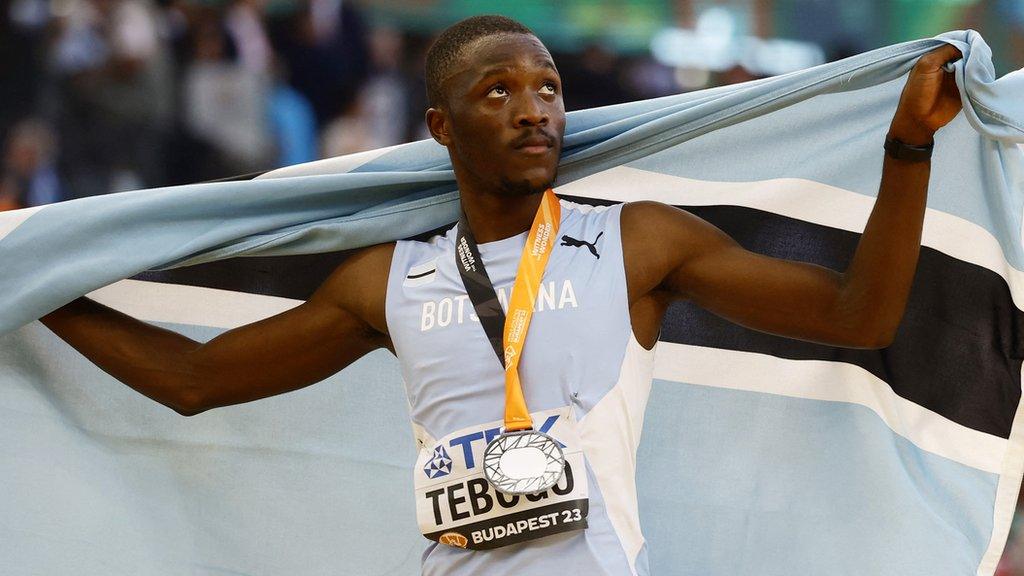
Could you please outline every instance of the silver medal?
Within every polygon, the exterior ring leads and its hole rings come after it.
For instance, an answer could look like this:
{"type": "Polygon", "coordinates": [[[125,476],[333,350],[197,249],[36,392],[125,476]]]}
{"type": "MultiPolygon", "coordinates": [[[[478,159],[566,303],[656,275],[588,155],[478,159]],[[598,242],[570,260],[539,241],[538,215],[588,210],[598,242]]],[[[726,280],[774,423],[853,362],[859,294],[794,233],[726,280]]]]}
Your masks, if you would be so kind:
{"type": "Polygon", "coordinates": [[[561,478],[564,472],[565,460],[563,450],[555,439],[544,433],[531,430],[524,430],[503,433],[489,443],[484,453],[484,471],[486,479],[500,492],[514,495],[539,493],[555,485],[561,478]]]}

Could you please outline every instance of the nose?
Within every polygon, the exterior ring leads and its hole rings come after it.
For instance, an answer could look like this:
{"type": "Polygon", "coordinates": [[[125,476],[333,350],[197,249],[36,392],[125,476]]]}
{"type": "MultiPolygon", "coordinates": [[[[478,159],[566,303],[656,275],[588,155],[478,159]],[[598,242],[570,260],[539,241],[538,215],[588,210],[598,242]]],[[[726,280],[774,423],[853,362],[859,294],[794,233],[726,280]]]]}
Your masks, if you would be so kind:
{"type": "Polygon", "coordinates": [[[514,124],[517,126],[540,125],[546,125],[549,120],[549,114],[547,108],[547,104],[540,95],[527,93],[517,99],[517,104],[514,115],[514,124]]]}

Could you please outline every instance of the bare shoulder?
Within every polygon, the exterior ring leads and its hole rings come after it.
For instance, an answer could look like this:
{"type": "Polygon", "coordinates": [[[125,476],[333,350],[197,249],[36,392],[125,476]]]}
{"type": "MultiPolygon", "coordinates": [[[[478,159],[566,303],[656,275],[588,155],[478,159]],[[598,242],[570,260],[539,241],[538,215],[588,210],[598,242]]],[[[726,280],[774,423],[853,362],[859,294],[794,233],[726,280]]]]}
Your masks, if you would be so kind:
{"type": "Polygon", "coordinates": [[[356,251],[334,269],[309,300],[339,307],[359,318],[379,333],[386,335],[385,305],[388,279],[396,243],[391,242],[370,246],[356,251]]]}
{"type": "Polygon", "coordinates": [[[705,226],[711,226],[708,222],[689,212],[664,203],[653,201],[637,201],[624,203],[621,218],[621,225],[624,241],[632,240],[653,239],[669,234],[674,238],[687,235],[699,236],[705,226]]]}
{"type": "Polygon", "coordinates": [[[639,201],[624,203],[621,216],[621,230],[624,262],[630,289],[631,298],[642,296],[658,289],[669,274],[678,269],[695,256],[712,252],[716,249],[732,242],[731,238],[714,225],[687,211],[656,201],[639,201]]]}

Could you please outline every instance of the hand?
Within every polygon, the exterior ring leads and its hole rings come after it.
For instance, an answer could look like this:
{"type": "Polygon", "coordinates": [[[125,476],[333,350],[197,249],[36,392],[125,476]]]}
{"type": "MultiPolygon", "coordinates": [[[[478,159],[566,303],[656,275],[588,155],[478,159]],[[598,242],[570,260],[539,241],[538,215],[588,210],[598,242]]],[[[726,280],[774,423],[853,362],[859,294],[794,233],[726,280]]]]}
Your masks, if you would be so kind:
{"type": "Polygon", "coordinates": [[[941,69],[945,63],[958,60],[963,57],[961,51],[951,44],[944,45],[921,56],[910,73],[901,95],[897,110],[890,126],[889,136],[911,145],[926,145],[930,143],[935,132],[954,118],[961,109],[962,104],[953,73],[941,69]]]}

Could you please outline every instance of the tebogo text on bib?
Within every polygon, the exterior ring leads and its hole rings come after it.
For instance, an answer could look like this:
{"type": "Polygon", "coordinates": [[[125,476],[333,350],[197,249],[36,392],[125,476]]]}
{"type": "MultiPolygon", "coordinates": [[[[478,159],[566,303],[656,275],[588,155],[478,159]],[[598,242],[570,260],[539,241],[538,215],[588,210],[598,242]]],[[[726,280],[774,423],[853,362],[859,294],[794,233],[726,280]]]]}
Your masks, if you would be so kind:
{"type": "Polygon", "coordinates": [[[491,549],[563,532],[586,528],[588,509],[587,476],[572,406],[532,413],[532,418],[539,431],[549,434],[561,443],[566,463],[563,477],[554,487],[535,495],[513,496],[497,492],[484,477],[483,456],[485,446],[502,432],[502,421],[496,421],[456,431],[436,441],[424,439],[414,472],[417,518],[422,533],[428,538],[450,546],[478,550],[491,549]]]}

